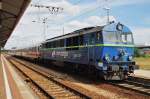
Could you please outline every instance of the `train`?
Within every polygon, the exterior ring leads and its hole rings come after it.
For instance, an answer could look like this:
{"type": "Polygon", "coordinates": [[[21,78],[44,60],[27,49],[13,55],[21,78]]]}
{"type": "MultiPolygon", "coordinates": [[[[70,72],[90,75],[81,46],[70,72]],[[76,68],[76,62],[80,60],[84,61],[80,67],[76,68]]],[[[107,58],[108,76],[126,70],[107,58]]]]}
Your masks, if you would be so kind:
{"type": "MultiPolygon", "coordinates": [[[[128,76],[134,72],[135,61],[133,60],[134,50],[134,43],[133,34],[129,28],[119,22],[110,22],[112,23],[102,26],[100,26],[88,27],[77,30],[67,34],[48,39],[43,42],[38,46],[36,46],[19,50],[15,50],[15,55],[21,56],[33,59],[39,60],[54,61],[58,63],[70,63],[73,65],[69,65],[75,69],[85,70],[88,72],[93,72],[106,80],[123,80],[128,78],[128,76]]],[[[64,68],[66,67],[61,67],[64,68]]]]}

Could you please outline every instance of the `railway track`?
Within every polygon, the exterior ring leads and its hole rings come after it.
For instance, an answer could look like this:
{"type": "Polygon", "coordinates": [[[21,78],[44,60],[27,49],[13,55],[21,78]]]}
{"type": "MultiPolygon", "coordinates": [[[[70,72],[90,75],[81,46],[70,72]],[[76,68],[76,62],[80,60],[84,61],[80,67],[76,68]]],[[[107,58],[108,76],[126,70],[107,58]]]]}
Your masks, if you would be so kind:
{"type": "MultiPolygon", "coordinates": [[[[141,93],[144,95],[146,95],[150,96],[150,83],[149,79],[145,79],[136,77],[129,77],[129,79],[121,82],[110,82],[109,84],[119,87],[123,89],[125,89],[132,90],[136,92],[141,93]]],[[[25,65],[27,63],[25,62],[20,61],[22,65],[25,65]]],[[[54,75],[49,75],[45,74],[48,76],[52,76],[53,79],[54,75]]],[[[58,77],[58,79],[62,79],[60,78],[58,77]]],[[[103,81],[107,83],[109,82],[103,81]]],[[[36,67],[33,66],[35,69],[36,67]]],[[[30,67],[31,69],[32,67],[32,66],[30,67]]],[[[55,78],[57,78],[56,76],[55,78]]],[[[89,96],[88,98],[90,98],[89,96]]]]}
{"type": "Polygon", "coordinates": [[[44,93],[45,96],[49,99],[61,99],[59,98],[64,99],[90,99],[90,97],[82,93],[77,91],[70,87],[69,87],[63,83],[62,83],[60,79],[57,79],[52,76],[45,73],[41,71],[39,71],[33,68],[28,66],[28,65],[21,62],[15,59],[9,59],[10,63],[18,69],[23,75],[27,77],[28,81],[31,81],[37,88],[38,86],[38,90],[40,90],[40,92],[44,93]]]}
{"type": "Polygon", "coordinates": [[[147,80],[140,78],[129,77],[129,78],[130,79],[119,82],[113,82],[115,81],[110,82],[110,84],[123,88],[130,90],[137,91],[135,92],[141,93],[145,95],[146,95],[150,96],[150,81],[148,80],[147,80]]]}

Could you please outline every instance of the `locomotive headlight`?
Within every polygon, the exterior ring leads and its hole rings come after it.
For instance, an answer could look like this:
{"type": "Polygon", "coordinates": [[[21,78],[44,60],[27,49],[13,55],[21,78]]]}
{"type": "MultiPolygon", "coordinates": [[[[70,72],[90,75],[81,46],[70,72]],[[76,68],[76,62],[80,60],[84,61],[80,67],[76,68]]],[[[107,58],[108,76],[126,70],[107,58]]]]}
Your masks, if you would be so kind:
{"type": "Polygon", "coordinates": [[[104,60],[107,62],[111,61],[110,60],[110,58],[108,54],[107,53],[104,57],[104,60]]]}
{"type": "Polygon", "coordinates": [[[113,60],[116,60],[114,61],[118,60],[118,56],[113,56],[113,60]]]}
{"type": "Polygon", "coordinates": [[[130,61],[134,58],[131,56],[129,56],[128,59],[130,61]]]}

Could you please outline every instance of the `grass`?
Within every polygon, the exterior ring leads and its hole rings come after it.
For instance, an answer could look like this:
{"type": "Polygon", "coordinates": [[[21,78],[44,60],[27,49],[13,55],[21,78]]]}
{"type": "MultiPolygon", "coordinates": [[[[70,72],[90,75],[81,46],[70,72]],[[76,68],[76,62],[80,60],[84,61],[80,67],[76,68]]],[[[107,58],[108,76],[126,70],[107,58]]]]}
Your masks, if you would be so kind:
{"type": "Polygon", "coordinates": [[[146,57],[135,57],[134,59],[136,63],[136,65],[138,65],[140,69],[150,70],[150,57],[148,56],[146,57]]]}

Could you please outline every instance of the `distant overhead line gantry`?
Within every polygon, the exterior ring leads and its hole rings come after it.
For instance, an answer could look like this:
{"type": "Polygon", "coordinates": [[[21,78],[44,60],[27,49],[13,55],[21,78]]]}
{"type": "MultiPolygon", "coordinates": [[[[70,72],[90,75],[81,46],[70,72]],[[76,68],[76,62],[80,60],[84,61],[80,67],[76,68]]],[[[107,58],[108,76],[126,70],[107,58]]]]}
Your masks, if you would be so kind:
{"type": "Polygon", "coordinates": [[[63,8],[61,7],[48,6],[44,5],[32,4],[31,3],[31,7],[43,8],[47,8],[50,12],[52,14],[59,13],[60,11],[60,14],[63,10],[63,8]]]}

